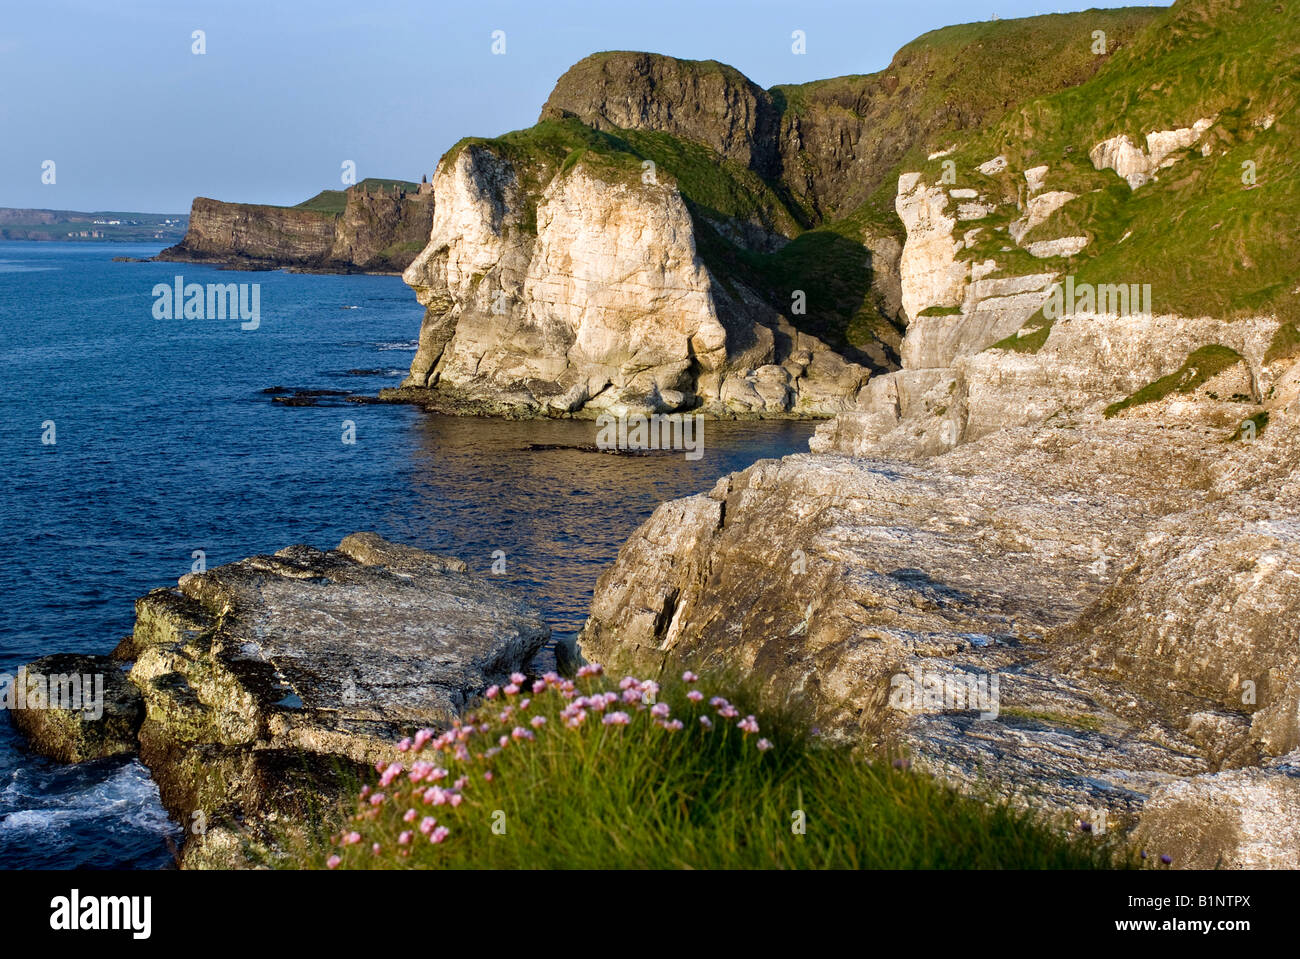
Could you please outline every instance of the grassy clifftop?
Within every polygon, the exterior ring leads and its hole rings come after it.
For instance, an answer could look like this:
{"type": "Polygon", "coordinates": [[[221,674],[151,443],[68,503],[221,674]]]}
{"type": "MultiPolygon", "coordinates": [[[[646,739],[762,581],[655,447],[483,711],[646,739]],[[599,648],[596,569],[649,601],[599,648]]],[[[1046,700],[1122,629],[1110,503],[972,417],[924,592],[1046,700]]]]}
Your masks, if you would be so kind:
{"type": "MultiPolygon", "coordinates": [[[[994,126],[966,138],[948,158],[957,164],[958,184],[1002,198],[1003,204],[991,217],[962,226],[985,226],[981,240],[962,255],[976,261],[995,257],[1014,273],[1034,265],[1006,255],[1004,227],[1021,212],[1014,205],[1025,189],[1024,169],[1048,165],[1044,189],[1078,194],[1025,239],[1085,236],[1090,243],[1076,256],[1048,261],[1050,267],[1091,283],[1151,283],[1155,311],[1227,317],[1274,312],[1292,320],[1300,318],[1295,289],[1300,270],[1300,239],[1289,225],[1300,203],[1300,20],[1287,5],[1271,0],[1180,0],[1118,51],[1086,83],[1019,105],[994,126]],[[1145,150],[1147,133],[1192,127],[1198,120],[1215,121],[1203,139],[1189,149],[1177,150],[1151,181],[1133,189],[1112,170],[1097,170],[1088,154],[1096,143],[1122,134],[1145,150]],[[974,168],[997,154],[1008,158],[1008,170],[988,178],[974,168]]],[[[915,164],[930,183],[940,179],[942,159],[915,164]]]]}

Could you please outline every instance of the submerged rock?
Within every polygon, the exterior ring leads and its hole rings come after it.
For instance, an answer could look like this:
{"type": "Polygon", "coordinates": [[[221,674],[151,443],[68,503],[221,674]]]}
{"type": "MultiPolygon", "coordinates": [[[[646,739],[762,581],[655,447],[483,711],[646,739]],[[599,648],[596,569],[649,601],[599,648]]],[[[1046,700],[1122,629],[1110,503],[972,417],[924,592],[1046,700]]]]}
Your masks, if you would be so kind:
{"type": "Polygon", "coordinates": [[[37,753],[64,762],[77,762],[134,752],[137,746],[136,737],[145,713],[140,693],[128,680],[119,663],[109,657],[61,653],[43,657],[22,668],[4,690],[4,705],[11,713],[15,727],[26,737],[29,746],[37,753]]]}
{"type": "Polygon", "coordinates": [[[155,590],[138,601],[131,678],[142,690],[148,714],[140,733],[141,757],[157,780],[164,805],[188,830],[185,865],[231,865],[274,846],[303,819],[325,808],[366,766],[391,755],[394,741],[422,726],[444,727],[486,686],[527,665],[549,639],[549,627],[518,596],[473,573],[462,562],[392,543],[372,533],[357,533],[329,552],[299,545],[183,577],[176,588],[155,590]]]}

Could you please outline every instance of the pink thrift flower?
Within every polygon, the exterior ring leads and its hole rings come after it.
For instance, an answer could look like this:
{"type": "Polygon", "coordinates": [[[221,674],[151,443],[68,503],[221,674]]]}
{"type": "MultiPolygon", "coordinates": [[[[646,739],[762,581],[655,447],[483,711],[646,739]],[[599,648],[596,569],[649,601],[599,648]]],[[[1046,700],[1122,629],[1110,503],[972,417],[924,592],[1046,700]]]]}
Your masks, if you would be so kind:
{"type": "Polygon", "coordinates": [[[332,870],[335,869],[340,865],[341,861],[340,857],[336,855],[331,855],[326,862],[327,868],[332,870]]]}
{"type": "Polygon", "coordinates": [[[772,743],[765,738],[760,738],[757,743],[757,747],[760,752],[765,752],[773,748],[772,743]]]}
{"type": "Polygon", "coordinates": [[[517,741],[522,740],[530,740],[534,739],[534,734],[529,730],[523,727],[515,726],[511,733],[511,737],[517,741]]]}
{"type": "Polygon", "coordinates": [[[380,806],[385,800],[385,794],[381,793],[375,793],[370,799],[370,804],[373,806],[380,806]]]}
{"type": "Polygon", "coordinates": [[[444,826],[438,826],[429,837],[431,843],[437,844],[442,842],[449,834],[449,830],[444,826]]]}
{"type": "Polygon", "coordinates": [[[417,731],[413,740],[413,746],[417,751],[422,749],[434,736],[433,730],[425,728],[417,731]]]}
{"type": "Polygon", "coordinates": [[[372,854],[376,856],[380,855],[382,849],[381,844],[377,843],[372,843],[372,854]]]}
{"type": "Polygon", "coordinates": [[[698,676],[689,669],[682,674],[682,680],[687,683],[693,683],[698,680],[698,676]]]}
{"type": "Polygon", "coordinates": [[[533,695],[537,695],[543,692],[547,687],[547,682],[543,679],[539,679],[533,683],[532,688],[533,695]]]}
{"type": "Polygon", "coordinates": [[[402,831],[399,836],[398,841],[400,845],[409,845],[413,837],[413,833],[410,831],[402,831]]]}
{"type": "Polygon", "coordinates": [[[412,742],[410,738],[404,738],[398,743],[397,747],[399,751],[405,752],[410,749],[412,742]]]}
{"type": "Polygon", "coordinates": [[[465,789],[468,784],[469,780],[468,776],[463,775],[454,782],[453,787],[458,791],[465,789]]]}
{"type": "Polygon", "coordinates": [[[712,707],[721,707],[727,705],[727,700],[720,696],[716,696],[710,699],[709,704],[712,707]]]}
{"type": "Polygon", "coordinates": [[[492,781],[493,777],[493,773],[489,770],[484,772],[483,777],[485,781],[492,781]]]}
{"type": "Polygon", "coordinates": [[[664,725],[665,729],[672,732],[680,731],[683,727],[682,720],[674,719],[664,725]]]}
{"type": "Polygon", "coordinates": [[[500,688],[496,685],[489,686],[484,694],[486,699],[495,699],[500,692],[500,688]]]}
{"type": "Polygon", "coordinates": [[[412,822],[417,816],[417,812],[413,807],[404,814],[403,819],[406,822],[412,822]]]}
{"type": "Polygon", "coordinates": [[[535,729],[540,729],[547,721],[545,716],[539,715],[533,717],[530,721],[530,725],[535,729]]]}
{"type": "Polygon", "coordinates": [[[639,686],[638,680],[631,676],[625,676],[619,683],[619,688],[625,691],[634,687],[639,686]]]}
{"type": "Polygon", "coordinates": [[[650,710],[652,716],[657,718],[666,719],[670,713],[670,707],[665,703],[656,703],[650,710]]]}
{"type": "Polygon", "coordinates": [[[727,704],[718,710],[718,715],[723,718],[728,719],[733,718],[739,715],[738,711],[734,706],[727,704]]]}
{"type": "Polygon", "coordinates": [[[699,716],[699,722],[703,728],[712,730],[713,724],[708,716],[699,716]]]}
{"type": "Polygon", "coordinates": [[[463,796],[459,793],[451,793],[449,796],[449,804],[454,808],[459,806],[463,800],[463,796]]]}
{"type": "Polygon", "coordinates": [[[704,698],[703,693],[696,689],[692,689],[686,693],[688,699],[692,702],[698,703],[704,698]]]}
{"type": "Polygon", "coordinates": [[[619,711],[615,711],[604,716],[602,722],[606,725],[620,725],[624,726],[630,724],[630,718],[626,712],[619,711]]]}
{"type": "Polygon", "coordinates": [[[759,732],[759,727],[754,716],[750,715],[743,719],[736,726],[747,734],[759,732]]]}
{"type": "Polygon", "coordinates": [[[428,835],[436,825],[436,819],[432,817],[424,817],[420,823],[419,830],[422,834],[428,835]]]}
{"type": "Polygon", "coordinates": [[[502,689],[506,696],[513,696],[519,693],[520,687],[516,684],[512,683],[507,685],[502,689]]]}
{"type": "Polygon", "coordinates": [[[638,689],[630,688],[624,691],[622,698],[625,703],[632,704],[640,703],[643,699],[643,695],[638,689]]]}
{"type": "Polygon", "coordinates": [[[514,672],[510,674],[510,679],[513,684],[522,685],[526,680],[526,676],[519,672],[514,672]]]}
{"type": "Polygon", "coordinates": [[[343,843],[346,845],[358,844],[361,840],[361,836],[357,831],[353,831],[346,834],[343,838],[343,843]]]}

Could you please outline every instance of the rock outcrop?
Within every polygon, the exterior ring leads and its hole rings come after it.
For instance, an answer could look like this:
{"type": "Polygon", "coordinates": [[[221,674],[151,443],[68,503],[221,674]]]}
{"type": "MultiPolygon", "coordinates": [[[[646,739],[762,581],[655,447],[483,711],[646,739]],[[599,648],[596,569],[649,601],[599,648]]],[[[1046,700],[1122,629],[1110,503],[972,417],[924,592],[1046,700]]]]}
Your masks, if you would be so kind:
{"type": "Polygon", "coordinates": [[[523,173],[511,160],[486,146],[470,145],[442,162],[433,180],[436,211],[430,243],[403,276],[429,311],[405,389],[425,389],[487,405],[491,411],[556,415],[671,411],[700,407],[709,412],[823,415],[844,408],[869,371],[843,359],[815,337],[800,333],[775,312],[718,291],[697,254],[691,218],[680,192],[671,181],[646,182],[612,165],[582,158],[553,178],[532,208],[523,194],[523,173]],[[748,307],[752,324],[746,328],[735,313],[748,307]]]}
{"type": "Polygon", "coordinates": [[[68,711],[27,709],[17,721],[43,752],[71,762],[136,747],[158,785],[163,805],[186,831],[183,867],[238,867],[274,859],[279,848],[303,838],[369,765],[391,756],[395,741],[421,727],[442,729],[490,684],[529,667],[549,639],[549,627],[514,593],[468,571],[463,562],[392,543],[370,533],[356,533],[328,552],[300,545],[182,577],[177,587],[155,590],[137,601],[135,630],[109,658],[50,656],[30,668],[66,672],[97,668],[111,676],[103,722],[70,721],[68,711]],[[133,661],[128,678],[119,669],[119,660],[133,661]]]}
{"type": "Polygon", "coordinates": [[[62,762],[79,762],[135,752],[138,731],[144,718],[143,701],[137,689],[128,681],[119,663],[109,657],[74,654],[52,654],[29,664],[7,683],[3,695],[14,724],[34,752],[62,762]]]}
{"type": "MultiPolygon", "coordinates": [[[[1300,540],[1289,527],[1300,496],[1293,474],[1300,461],[1295,405],[1276,414],[1263,438],[1227,446],[1223,430],[1135,421],[1005,429],[923,463],[812,454],[763,463],[723,480],[709,493],[666,504],[635,534],[600,581],[580,645],[587,659],[655,665],[670,661],[741,668],[808,699],[824,734],[868,746],[901,745],[919,765],[975,790],[995,789],[1055,815],[1105,815],[1113,826],[1131,825],[1150,796],[1172,783],[1252,765],[1296,748],[1295,638],[1276,626],[1300,611],[1300,540]]],[[[1274,821],[1268,848],[1280,849],[1300,838],[1300,817],[1274,821]]]]}
{"type": "Polygon", "coordinates": [[[340,193],[337,211],[333,205],[288,207],[231,203],[200,197],[193,201],[188,230],[182,242],[159,253],[157,260],[213,263],[241,269],[269,269],[288,268],[316,272],[400,272],[410,264],[428,237],[433,212],[431,194],[412,189],[373,187],[364,182],[340,193]]]}

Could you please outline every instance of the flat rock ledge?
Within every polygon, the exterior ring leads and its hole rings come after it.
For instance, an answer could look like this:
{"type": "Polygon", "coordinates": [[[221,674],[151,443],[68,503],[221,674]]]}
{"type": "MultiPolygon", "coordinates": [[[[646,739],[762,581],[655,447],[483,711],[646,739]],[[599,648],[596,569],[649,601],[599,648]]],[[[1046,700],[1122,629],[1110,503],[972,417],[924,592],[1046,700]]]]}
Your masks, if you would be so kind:
{"type": "Polygon", "coordinates": [[[135,629],[114,652],[114,659],[134,661],[128,677],[144,703],[138,738],[140,756],[158,784],[163,805],[187,832],[181,862],[185,868],[232,868],[267,862],[287,845],[306,840],[302,825],[341,800],[368,766],[392,754],[393,742],[421,727],[443,728],[489,685],[529,665],[550,639],[549,626],[517,594],[467,570],[465,563],[387,541],[374,533],[355,533],[327,552],[300,544],[182,577],[175,588],[158,589],[137,600],[135,629]]]}

